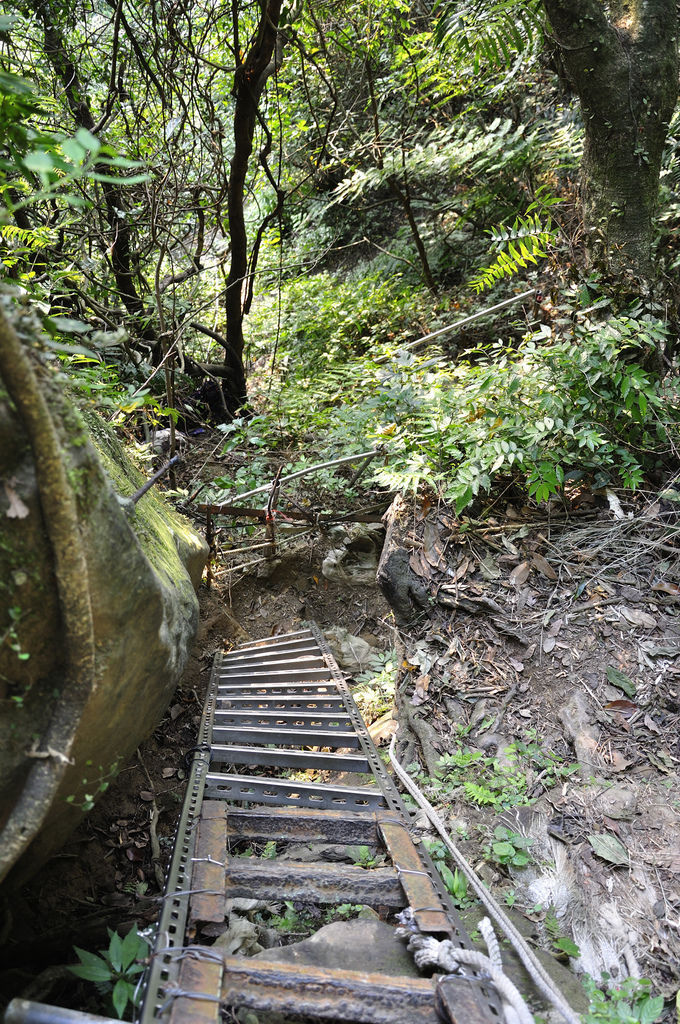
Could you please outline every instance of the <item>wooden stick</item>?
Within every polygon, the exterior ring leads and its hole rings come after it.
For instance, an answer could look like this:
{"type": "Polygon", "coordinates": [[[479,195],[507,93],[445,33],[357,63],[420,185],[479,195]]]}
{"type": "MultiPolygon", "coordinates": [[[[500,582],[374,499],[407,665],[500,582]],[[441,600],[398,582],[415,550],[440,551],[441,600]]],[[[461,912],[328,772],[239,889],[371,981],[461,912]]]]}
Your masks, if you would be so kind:
{"type": "Polygon", "coordinates": [[[432,340],[441,335],[457,329],[482,317],[493,313],[531,296],[538,290],[534,288],[499,303],[493,306],[470,315],[450,325],[415,340],[405,345],[399,346],[392,355],[380,356],[374,360],[374,364],[382,364],[395,356],[400,352],[407,351],[419,345],[432,340]]]}
{"type": "MultiPolygon", "coordinates": [[[[363,460],[368,456],[372,457],[381,453],[381,449],[376,449],[369,452],[365,452],[336,459],[313,465],[286,476],[281,476],[269,483],[234,497],[231,501],[237,502],[258,494],[272,491],[277,484],[279,485],[324,469],[363,460]]],[[[223,506],[219,505],[212,505],[212,511],[221,511],[223,506]]]]}

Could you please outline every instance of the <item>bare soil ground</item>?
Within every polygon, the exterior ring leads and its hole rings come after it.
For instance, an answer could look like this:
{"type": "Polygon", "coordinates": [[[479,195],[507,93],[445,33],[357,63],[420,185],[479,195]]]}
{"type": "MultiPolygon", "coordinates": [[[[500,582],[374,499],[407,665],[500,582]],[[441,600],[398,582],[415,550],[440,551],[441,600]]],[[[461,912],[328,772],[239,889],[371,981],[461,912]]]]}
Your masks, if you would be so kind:
{"type": "MultiPolygon", "coordinates": [[[[445,509],[410,508],[410,521],[402,521],[402,541],[410,551],[410,568],[428,595],[419,622],[405,638],[409,669],[401,685],[401,719],[409,721],[421,745],[422,785],[447,809],[450,827],[497,895],[503,895],[532,922],[537,941],[550,948],[567,937],[579,947],[571,966],[598,979],[604,969],[614,978],[646,975],[667,998],[677,992],[680,967],[680,739],[678,725],[680,678],[680,566],[676,504],[639,495],[621,506],[616,497],[583,495],[568,506],[555,504],[547,510],[509,505],[498,515],[460,523],[445,509]],[[510,834],[530,839],[529,864],[514,867],[507,847],[493,848],[510,834]],[[434,769],[440,754],[454,755],[445,771],[434,769]],[[434,785],[422,775],[438,776],[434,785]]],[[[406,738],[400,748],[406,761],[418,750],[406,738]]]]}

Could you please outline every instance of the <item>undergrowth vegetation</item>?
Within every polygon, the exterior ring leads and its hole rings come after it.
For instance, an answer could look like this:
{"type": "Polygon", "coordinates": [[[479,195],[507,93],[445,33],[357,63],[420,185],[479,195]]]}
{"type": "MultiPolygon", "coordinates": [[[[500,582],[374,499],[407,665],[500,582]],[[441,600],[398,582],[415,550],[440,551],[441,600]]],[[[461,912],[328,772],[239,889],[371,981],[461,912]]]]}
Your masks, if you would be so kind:
{"type": "MultiPolygon", "coordinates": [[[[577,765],[565,762],[558,754],[544,750],[533,734],[527,734],[524,740],[512,743],[495,756],[489,756],[481,750],[468,748],[461,739],[454,741],[452,751],[442,756],[438,762],[436,778],[429,778],[416,763],[409,769],[426,789],[429,796],[440,802],[448,803],[458,801],[481,807],[491,807],[497,812],[533,803],[541,793],[553,787],[576,771],[577,765]]],[[[507,840],[509,835],[495,838],[507,840]]]]}
{"type": "Polygon", "coordinates": [[[388,490],[432,489],[461,511],[498,484],[514,484],[540,502],[575,485],[639,487],[646,474],[671,471],[676,455],[673,439],[680,415],[677,382],[659,377],[652,368],[664,354],[668,331],[663,319],[636,306],[616,315],[610,314],[606,298],[584,315],[568,294],[517,340],[492,340],[452,355],[423,358],[400,349],[376,315],[349,357],[344,349],[349,321],[357,338],[360,333],[360,303],[350,309],[337,309],[327,329],[331,339],[322,356],[311,335],[309,351],[301,351],[299,338],[307,337],[305,304],[296,327],[290,316],[280,339],[278,373],[271,386],[271,410],[266,417],[272,437],[278,434],[298,438],[322,433],[329,451],[353,451],[376,443],[385,455],[374,474],[374,482],[388,490]],[[359,355],[371,342],[371,351],[359,355]]]}

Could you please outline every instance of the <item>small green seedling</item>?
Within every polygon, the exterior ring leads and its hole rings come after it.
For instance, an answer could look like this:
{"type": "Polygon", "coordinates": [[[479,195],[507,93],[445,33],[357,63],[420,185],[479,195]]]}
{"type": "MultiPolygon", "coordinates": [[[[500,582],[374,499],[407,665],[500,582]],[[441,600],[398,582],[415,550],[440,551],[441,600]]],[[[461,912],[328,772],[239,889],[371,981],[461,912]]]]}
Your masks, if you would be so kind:
{"type": "Polygon", "coordinates": [[[530,862],[531,858],[528,851],[534,840],[516,833],[504,826],[497,826],[494,830],[494,841],[486,846],[484,851],[486,858],[500,865],[518,868],[524,867],[530,862]]]}
{"type": "Polygon", "coordinates": [[[112,1005],[118,1018],[122,1019],[128,1003],[136,1007],[138,1000],[137,985],[139,976],[145,969],[143,961],[148,955],[149,947],[147,942],[139,933],[135,924],[123,939],[115,932],[108,930],[110,941],[107,950],[100,950],[98,954],[74,947],[81,964],[69,966],[69,970],[78,977],[94,983],[101,994],[110,994],[112,1005]]]}
{"type": "Polygon", "coordinates": [[[607,991],[606,986],[610,976],[604,972],[602,976],[604,984],[600,989],[592,977],[586,975],[583,981],[583,987],[589,999],[589,1008],[582,1018],[584,1024],[652,1024],[659,1019],[663,1011],[664,1001],[663,996],[652,997],[651,992],[651,982],[646,979],[627,978],[607,991]]]}
{"type": "Polygon", "coordinates": [[[446,862],[449,855],[447,848],[444,843],[436,839],[425,839],[424,843],[447,890],[452,897],[455,904],[462,909],[469,907],[474,901],[468,897],[468,883],[466,877],[457,868],[452,871],[446,862]]]}
{"type": "Polygon", "coordinates": [[[569,958],[578,959],[582,955],[579,947],[572,939],[567,936],[561,936],[553,940],[552,945],[553,949],[569,958]]]}
{"type": "Polygon", "coordinates": [[[567,957],[577,959],[581,956],[581,951],[577,944],[569,937],[563,934],[561,929],[561,925],[557,917],[553,906],[551,905],[545,915],[543,923],[546,930],[550,937],[552,947],[558,956],[567,957]]]}
{"type": "Polygon", "coordinates": [[[384,863],[384,857],[374,854],[370,847],[363,845],[358,846],[351,846],[347,847],[347,851],[352,860],[354,865],[367,869],[375,868],[384,863]]]}

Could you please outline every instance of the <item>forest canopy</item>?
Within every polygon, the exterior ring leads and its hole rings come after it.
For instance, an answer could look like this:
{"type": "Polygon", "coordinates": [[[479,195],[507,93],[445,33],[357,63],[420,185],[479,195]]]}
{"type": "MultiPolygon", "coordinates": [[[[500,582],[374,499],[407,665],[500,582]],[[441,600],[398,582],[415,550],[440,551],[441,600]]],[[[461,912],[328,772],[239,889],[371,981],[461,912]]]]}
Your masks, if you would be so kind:
{"type": "MultiPolygon", "coordinates": [[[[659,483],[675,470],[676,382],[677,140],[677,12],[669,0],[643,5],[603,5],[597,0],[412,4],[403,1],[308,4],[273,2],[190,5],[174,2],[24,0],[9,6],[0,23],[1,244],[4,282],[18,301],[31,303],[43,320],[44,348],[90,403],[144,437],[160,425],[175,429],[220,422],[230,438],[249,436],[255,415],[268,445],[316,435],[340,455],[378,442],[386,456],[374,479],[391,489],[430,487],[463,509],[498,482],[514,480],[540,501],[575,481],[637,488],[646,477],[659,483]],[[456,329],[456,322],[530,290],[529,298],[456,329]],[[428,349],[402,346],[450,326],[428,349]]],[[[269,471],[254,460],[237,481],[218,479],[208,491],[215,498],[258,482],[269,471]]]]}

